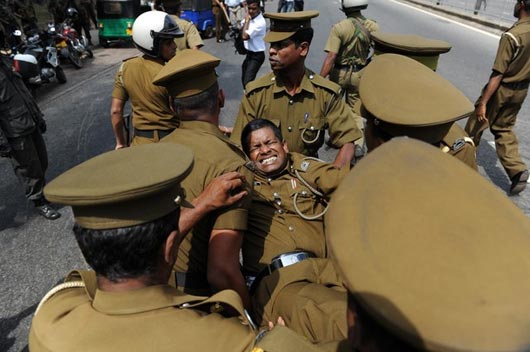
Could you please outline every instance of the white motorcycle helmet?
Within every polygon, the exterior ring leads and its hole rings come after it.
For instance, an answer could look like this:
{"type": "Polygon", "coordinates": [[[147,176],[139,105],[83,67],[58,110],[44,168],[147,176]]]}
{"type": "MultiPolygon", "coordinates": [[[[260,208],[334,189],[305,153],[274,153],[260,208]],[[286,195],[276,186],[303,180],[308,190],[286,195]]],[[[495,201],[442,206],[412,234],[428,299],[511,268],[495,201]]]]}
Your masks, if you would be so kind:
{"type": "Polygon", "coordinates": [[[366,9],[368,5],[368,0],[342,0],[342,9],[343,11],[352,10],[359,10],[366,9]]]}
{"type": "Polygon", "coordinates": [[[166,13],[161,11],[148,11],[136,18],[132,28],[132,38],[136,47],[145,54],[154,57],[158,57],[160,53],[160,39],[166,38],[170,39],[173,38],[182,37],[184,34],[173,18],[166,13]]]}

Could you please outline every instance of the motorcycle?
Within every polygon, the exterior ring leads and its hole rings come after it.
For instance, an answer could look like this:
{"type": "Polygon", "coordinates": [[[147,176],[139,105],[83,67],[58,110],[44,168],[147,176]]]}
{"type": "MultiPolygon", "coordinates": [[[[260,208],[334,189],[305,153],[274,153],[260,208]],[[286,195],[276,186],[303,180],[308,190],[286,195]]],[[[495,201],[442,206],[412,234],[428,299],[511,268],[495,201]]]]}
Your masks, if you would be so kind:
{"type": "Polygon", "coordinates": [[[35,96],[37,88],[43,84],[52,82],[67,83],[67,78],[61,66],[60,66],[54,39],[49,33],[45,32],[35,33],[19,46],[18,53],[13,56],[13,64],[15,71],[19,72],[31,93],[35,96]]]}
{"type": "Polygon", "coordinates": [[[67,59],[78,69],[83,67],[83,63],[82,59],[86,57],[91,58],[93,57],[93,53],[89,46],[88,40],[82,35],[80,36],[74,26],[77,10],[70,8],[67,11],[67,16],[64,22],[59,25],[59,29],[57,32],[56,46],[60,53],[61,58],[67,59]]]}

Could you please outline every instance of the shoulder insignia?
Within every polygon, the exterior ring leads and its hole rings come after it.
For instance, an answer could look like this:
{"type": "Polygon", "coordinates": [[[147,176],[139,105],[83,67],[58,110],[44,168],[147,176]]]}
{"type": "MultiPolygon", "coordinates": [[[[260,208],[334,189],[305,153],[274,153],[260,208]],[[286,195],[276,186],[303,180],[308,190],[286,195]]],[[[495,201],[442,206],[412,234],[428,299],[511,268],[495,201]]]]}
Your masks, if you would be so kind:
{"type": "Polygon", "coordinates": [[[504,35],[508,36],[510,38],[514,41],[515,47],[516,48],[514,54],[513,53],[513,58],[517,57],[518,54],[520,50],[521,46],[521,45],[516,36],[513,34],[509,32],[505,32],[504,35]]]}
{"type": "Polygon", "coordinates": [[[339,85],[319,75],[312,72],[309,72],[309,78],[310,80],[313,84],[326,89],[337,95],[340,94],[341,89],[339,85]]]}
{"type": "Polygon", "coordinates": [[[269,73],[255,80],[248,83],[245,89],[245,94],[247,95],[253,91],[261,88],[270,86],[274,84],[275,82],[275,77],[273,73],[269,73]]]}
{"type": "Polygon", "coordinates": [[[84,288],[86,284],[82,281],[69,281],[61,284],[53,288],[42,298],[35,311],[35,315],[36,315],[44,303],[49,300],[52,296],[61,291],[66,289],[73,288],[84,288]]]}
{"type": "Polygon", "coordinates": [[[300,167],[301,169],[301,171],[307,171],[308,167],[309,169],[310,163],[308,160],[304,160],[304,162],[303,160],[300,167]]]}

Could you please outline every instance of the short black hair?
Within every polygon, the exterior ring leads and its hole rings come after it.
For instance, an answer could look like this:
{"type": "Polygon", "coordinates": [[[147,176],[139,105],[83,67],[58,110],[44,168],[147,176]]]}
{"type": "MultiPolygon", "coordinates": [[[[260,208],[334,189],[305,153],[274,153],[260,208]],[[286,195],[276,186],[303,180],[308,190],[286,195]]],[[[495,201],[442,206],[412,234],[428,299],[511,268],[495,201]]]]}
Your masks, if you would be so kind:
{"type": "Polygon", "coordinates": [[[255,3],[257,3],[259,7],[260,1],[261,0],[246,0],[247,6],[250,4],[255,3]]]}
{"type": "Polygon", "coordinates": [[[198,94],[187,97],[179,98],[174,98],[173,103],[174,108],[178,117],[182,110],[195,110],[205,112],[211,114],[215,113],[215,109],[217,108],[217,100],[218,98],[219,86],[217,82],[210,87],[202,92],[198,94]]]}
{"type": "Polygon", "coordinates": [[[124,279],[136,278],[145,275],[149,276],[156,274],[162,253],[162,248],[170,233],[178,228],[179,209],[178,209],[163,217],[147,223],[128,227],[112,229],[88,229],[75,224],[73,229],[77,242],[86,261],[97,273],[114,282],[124,279]]]}
{"type": "Polygon", "coordinates": [[[270,128],[273,132],[276,137],[280,142],[284,141],[281,131],[274,123],[269,120],[265,119],[254,119],[249,122],[244,128],[241,135],[241,142],[242,148],[246,155],[249,156],[250,150],[250,136],[253,131],[259,130],[263,128],[270,128]]]}
{"type": "Polygon", "coordinates": [[[296,31],[289,39],[293,41],[297,47],[303,42],[308,42],[310,45],[313,38],[314,32],[313,28],[304,28],[296,31]]]}

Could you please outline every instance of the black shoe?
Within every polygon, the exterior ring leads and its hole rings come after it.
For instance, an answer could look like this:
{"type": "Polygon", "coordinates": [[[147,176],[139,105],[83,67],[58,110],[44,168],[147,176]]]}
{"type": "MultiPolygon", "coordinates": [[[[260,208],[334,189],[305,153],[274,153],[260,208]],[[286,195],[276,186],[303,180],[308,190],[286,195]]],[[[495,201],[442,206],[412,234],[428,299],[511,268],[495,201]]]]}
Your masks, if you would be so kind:
{"type": "Polygon", "coordinates": [[[49,220],[55,220],[61,217],[61,214],[54,209],[52,208],[50,204],[45,204],[40,206],[36,206],[37,211],[40,215],[49,220]]]}
{"type": "Polygon", "coordinates": [[[528,170],[524,170],[516,175],[511,179],[512,183],[510,189],[510,195],[516,195],[523,191],[526,188],[527,182],[529,178],[529,174],[528,170]]]}

